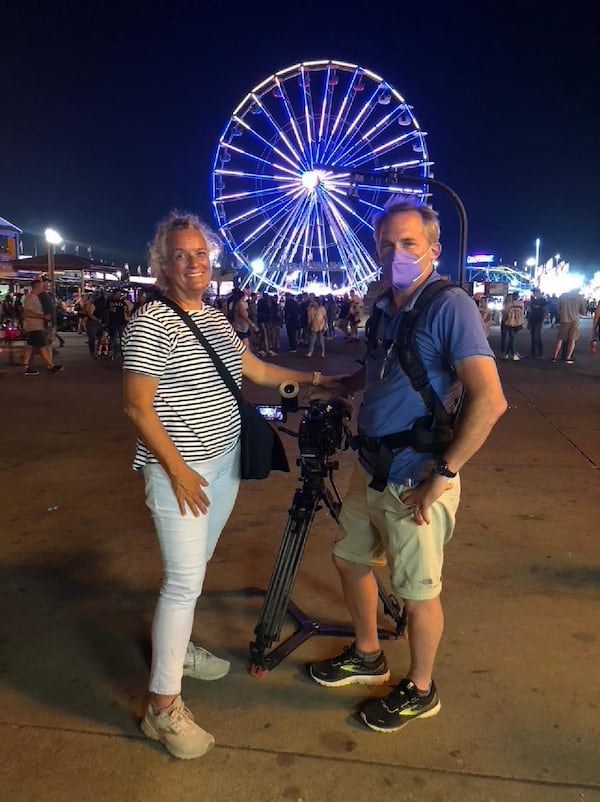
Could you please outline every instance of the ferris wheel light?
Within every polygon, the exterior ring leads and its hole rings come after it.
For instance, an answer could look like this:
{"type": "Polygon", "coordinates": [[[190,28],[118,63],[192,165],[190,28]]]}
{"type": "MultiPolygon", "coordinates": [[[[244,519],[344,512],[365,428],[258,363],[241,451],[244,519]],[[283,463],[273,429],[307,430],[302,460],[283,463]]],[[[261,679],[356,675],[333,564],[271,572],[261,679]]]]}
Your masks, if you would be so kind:
{"type": "Polygon", "coordinates": [[[259,258],[250,261],[250,267],[254,273],[260,273],[264,272],[265,268],[265,264],[263,260],[259,258]]]}
{"type": "Polygon", "coordinates": [[[304,187],[310,191],[314,190],[320,184],[321,178],[320,171],[315,170],[311,170],[306,172],[302,174],[301,181],[304,187]]]}

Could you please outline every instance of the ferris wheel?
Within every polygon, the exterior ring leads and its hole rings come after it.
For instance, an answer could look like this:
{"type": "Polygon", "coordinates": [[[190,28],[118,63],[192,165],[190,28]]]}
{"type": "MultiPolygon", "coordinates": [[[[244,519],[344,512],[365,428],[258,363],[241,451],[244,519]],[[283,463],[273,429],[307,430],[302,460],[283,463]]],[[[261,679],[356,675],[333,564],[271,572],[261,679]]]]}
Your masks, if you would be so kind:
{"type": "Polygon", "coordinates": [[[296,291],[309,288],[313,282],[331,289],[352,286],[363,290],[379,271],[373,257],[373,215],[382,209],[391,192],[425,198],[428,177],[432,177],[425,138],[410,106],[393,86],[368,69],[349,63],[325,60],[299,63],[271,75],[246,95],[233,112],[220,137],[214,159],[212,175],[212,203],[219,230],[239,267],[245,268],[242,286],[296,291]],[[391,171],[424,180],[422,184],[386,186],[366,178],[391,171]]]}

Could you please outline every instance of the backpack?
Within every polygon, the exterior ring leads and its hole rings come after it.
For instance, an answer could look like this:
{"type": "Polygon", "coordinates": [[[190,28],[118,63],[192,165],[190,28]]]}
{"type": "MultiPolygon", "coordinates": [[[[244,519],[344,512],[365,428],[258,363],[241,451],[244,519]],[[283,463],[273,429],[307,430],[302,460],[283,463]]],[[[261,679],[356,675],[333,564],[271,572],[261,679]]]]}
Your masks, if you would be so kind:
{"type": "Polygon", "coordinates": [[[505,326],[511,328],[522,328],[524,320],[524,306],[518,303],[513,303],[507,310],[504,322],[505,326]]]}

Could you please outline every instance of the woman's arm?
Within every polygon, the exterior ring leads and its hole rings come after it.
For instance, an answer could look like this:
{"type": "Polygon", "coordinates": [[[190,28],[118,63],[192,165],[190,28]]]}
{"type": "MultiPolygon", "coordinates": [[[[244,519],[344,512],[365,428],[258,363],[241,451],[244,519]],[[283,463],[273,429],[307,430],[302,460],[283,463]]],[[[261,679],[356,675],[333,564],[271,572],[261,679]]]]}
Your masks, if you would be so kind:
{"type": "MultiPolygon", "coordinates": [[[[349,389],[342,385],[343,376],[324,376],[317,372],[309,372],[284,368],[269,362],[264,362],[256,357],[247,348],[242,355],[242,373],[245,378],[263,387],[277,387],[284,382],[296,382],[301,385],[306,385],[320,388],[328,391],[326,396],[331,397],[330,390],[335,390],[336,395],[348,395],[349,389]]],[[[314,397],[318,397],[318,391],[311,392],[314,397]]]]}
{"type": "Polygon", "coordinates": [[[159,419],[153,407],[154,398],[159,382],[159,378],[124,370],[123,389],[124,411],[133,423],[140,437],[158,460],[169,477],[181,514],[186,515],[186,504],[195,517],[207,512],[209,501],[202,488],[208,485],[205,479],[187,466],[159,419]]]}

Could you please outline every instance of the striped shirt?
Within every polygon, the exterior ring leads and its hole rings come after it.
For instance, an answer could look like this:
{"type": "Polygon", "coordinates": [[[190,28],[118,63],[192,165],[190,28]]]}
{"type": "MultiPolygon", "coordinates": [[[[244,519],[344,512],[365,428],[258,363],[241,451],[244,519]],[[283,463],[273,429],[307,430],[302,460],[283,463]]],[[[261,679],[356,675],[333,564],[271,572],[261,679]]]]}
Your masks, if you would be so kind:
{"type": "MultiPolygon", "coordinates": [[[[124,370],[159,378],[153,406],[162,424],[186,463],[207,460],[226,453],[235,447],[240,435],[240,418],[236,400],[219,375],[212,361],[194,334],[172,310],[160,301],[152,301],[140,307],[127,326],[124,337],[124,370]]],[[[246,348],[227,320],[219,311],[205,304],[202,309],[189,313],[232,375],[238,386],[241,386],[242,373],[241,357],[246,348]]],[[[133,464],[134,471],[159,461],[139,437],[133,464]]]]}

